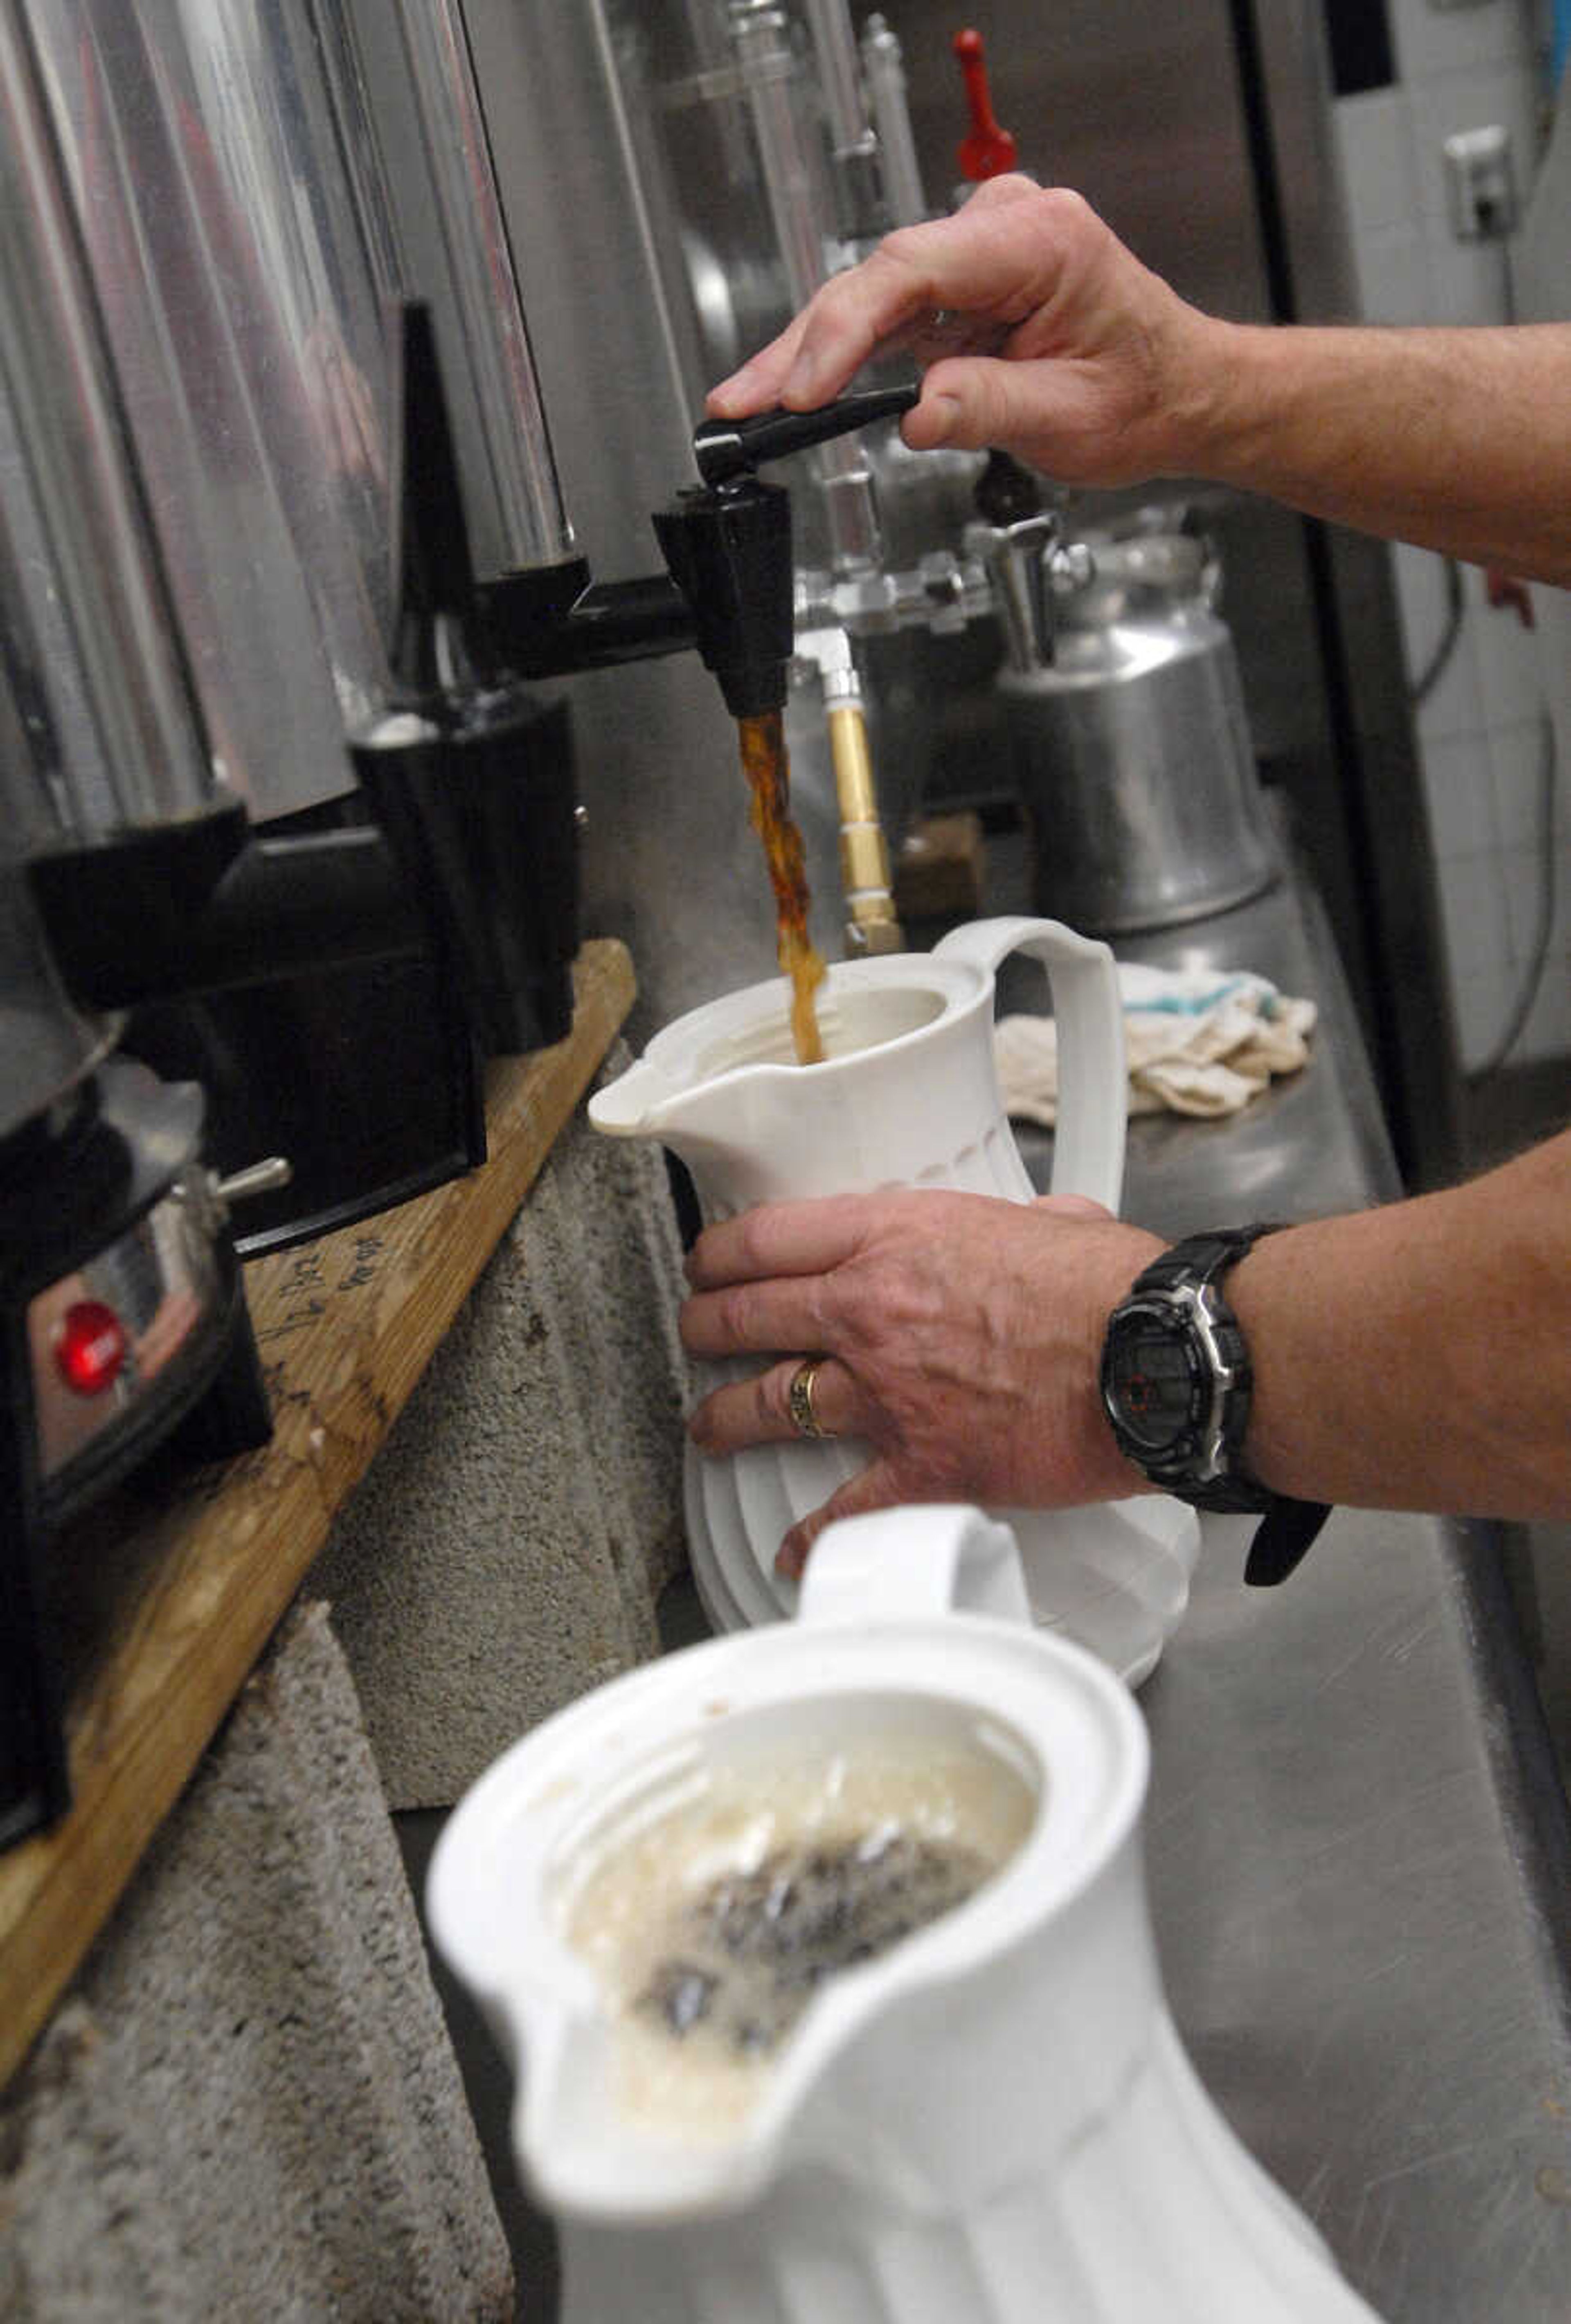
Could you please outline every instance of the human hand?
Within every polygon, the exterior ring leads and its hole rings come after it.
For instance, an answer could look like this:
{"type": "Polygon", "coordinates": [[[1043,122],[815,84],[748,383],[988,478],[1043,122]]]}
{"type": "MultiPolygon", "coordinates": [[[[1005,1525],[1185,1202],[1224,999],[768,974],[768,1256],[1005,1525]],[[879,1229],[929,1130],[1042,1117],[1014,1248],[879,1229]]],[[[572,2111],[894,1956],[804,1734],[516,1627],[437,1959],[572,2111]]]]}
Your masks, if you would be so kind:
{"type": "Polygon", "coordinates": [[[903,1503],[952,1500],[1003,1507],[1071,1507],[1143,1490],[1145,1482],[1118,1452],[1100,1403],[1097,1371],[1107,1314],[1162,1243],[1078,1195],[1028,1203],[948,1191],[904,1189],[762,1206],[704,1231],[688,1259],[693,1294],[681,1309],[681,1338],[694,1357],[716,1359],[791,1351],[751,1379],[719,1387],[695,1409],[688,1428],[698,1449],[712,1455],[794,1437],[789,1388],[805,1354],[821,1355],[813,1406],[826,1431],[863,1442],[870,1462],[784,1537],[776,1563],[781,1572],[799,1575],[813,1539],[831,1519],[903,1503]]]}
{"type": "Polygon", "coordinates": [[[778,404],[806,410],[830,401],[875,350],[899,343],[927,363],[920,400],[901,423],[910,448],[999,447],[1066,484],[1112,485],[1195,471],[1211,380],[1220,377],[1223,326],[1189,307],[1136,260],[1077,193],[1011,174],[984,182],[954,217],[892,232],[864,262],[832,278],[775,340],[710,393],[709,412],[731,420],[778,404]],[[943,354],[944,339],[923,335],[938,315],[967,351],[943,354]]]}

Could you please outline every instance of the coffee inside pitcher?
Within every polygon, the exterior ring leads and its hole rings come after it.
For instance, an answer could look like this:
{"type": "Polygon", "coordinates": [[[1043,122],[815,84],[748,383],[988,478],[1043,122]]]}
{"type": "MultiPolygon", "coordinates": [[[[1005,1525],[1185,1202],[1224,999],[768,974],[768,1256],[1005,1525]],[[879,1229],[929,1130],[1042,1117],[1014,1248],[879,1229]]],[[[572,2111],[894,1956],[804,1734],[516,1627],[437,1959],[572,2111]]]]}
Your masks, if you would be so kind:
{"type": "Polygon", "coordinates": [[[1029,1751],[1012,1735],[955,1707],[922,1702],[919,1720],[892,1704],[828,1740],[814,1711],[804,1705],[793,1737],[728,1737],[726,1750],[701,1751],[664,1796],[627,1803],[585,1842],[563,1883],[558,1908],[568,1941],[591,1963],[615,2024],[615,2098],[623,2110],[683,2138],[725,2136],[749,2111],[807,2007],[834,1978],[873,1960],[971,1898],[1020,1848],[1039,1810],[1042,1785],[1029,1751]]]}
{"type": "MultiPolygon", "coordinates": [[[[818,1005],[818,1016],[823,1062],[864,1053],[919,1029],[942,1015],[947,999],[942,991],[919,985],[903,987],[893,985],[860,989],[831,986],[818,1005]]],[[[794,1063],[790,1027],[766,1012],[752,1023],[726,1034],[704,1050],[697,1062],[697,1078],[703,1082],[746,1065],[794,1063]]]]}

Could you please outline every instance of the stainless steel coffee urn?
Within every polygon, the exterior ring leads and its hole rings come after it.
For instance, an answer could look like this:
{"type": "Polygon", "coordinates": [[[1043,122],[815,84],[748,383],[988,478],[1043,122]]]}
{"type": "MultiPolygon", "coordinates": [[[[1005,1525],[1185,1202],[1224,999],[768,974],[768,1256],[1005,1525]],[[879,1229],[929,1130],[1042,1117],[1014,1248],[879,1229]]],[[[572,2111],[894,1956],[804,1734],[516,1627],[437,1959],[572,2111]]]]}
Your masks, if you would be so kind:
{"type": "MultiPolygon", "coordinates": [[[[403,289],[348,51],[330,12],[300,0],[264,8],[167,7],[149,0],[18,0],[123,415],[204,730],[196,804],[178,825],[141,816],[147,852],[119,881],[149,922],[152,899],[180,897],[171,922],[191,954],[199,923],[213,933],[205,961],[143,958],[114,997],[134,1010],[125,1044],[163,1074],[199,1078],[208,1089],[214,1149],[226,1166],[279,1150],[295,1166],[291,1185],[261,1200],[245,1220],[247,1248],[263,1249],[384,1207],[484,1158],[474,1038],[448,976],[407,908],[397,927],[398,883],[356,791],[346,737],[388,707],[398,575],[393,546],[405,429],[391,308],[403,289]],[[215,841],[212,874],[171,864],[171,830],[194,850],[203,830],[215,841]],[[341,955],[347,914],[386,935],[341,955]],[[255,909],[233,910],[246,885],[255,909]]],[[[76,826],[79,839],[123,850],[125,826],[106,816],[76,826]]],[[[60,869],[61,899],[88,897],[99,863],[60,869]]]]}
{"type": "Polygon", "coordinates": [[[134,855],[143,834],[176,830],[202,844],[213,792],[208,751],[107,369],[42,107],[32,53],[13,0],[0,0],[0,1848],[60,1813],[69,1794],[57,1657],[48,1614],[47,1569],[66,1526],[89,1525],[107,1488],[176,1439],[197,1460],[227,1455],[266,1438],[269,1415],[223,1196],[205,1151],[203,1093],[189,1081],[166,1082],[119,1052],[123,1019],[67,993],[32,877],[38,863],[116,830],[134,855]]]}

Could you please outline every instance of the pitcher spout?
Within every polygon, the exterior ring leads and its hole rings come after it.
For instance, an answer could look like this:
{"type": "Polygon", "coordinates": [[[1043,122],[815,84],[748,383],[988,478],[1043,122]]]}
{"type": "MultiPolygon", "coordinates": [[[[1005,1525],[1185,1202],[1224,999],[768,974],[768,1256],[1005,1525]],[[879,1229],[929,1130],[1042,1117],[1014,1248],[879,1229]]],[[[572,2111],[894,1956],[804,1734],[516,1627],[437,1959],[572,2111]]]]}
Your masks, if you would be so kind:
{"type": "Polygon", "coordinates": [[[520,2077],[512,2127],[514,2153],[521,2172],[539,2202],[560,2219],[591,2222],[623,2231],[732,2213],[758,2200],[779,2168],[778,2136],[761,2137],[755,2119],[739,2122],[729,2135],[694,2139],[641,2118],[619,2084],[626,2080],[625,2059],[619,2059],[617,2022],[602,2008],[557,2024],[521,2043],[529,2070],[520,2077]]]}
{"type": "Polygon", "coordinates": [[[636,1061],[617,1078],[592,1094],[588,1103],[588,1116],[596,1130],[616,1137],[669,1136],[669,1123],[685,1093],[663,1071],[645,1058],[636,1061]]]}
{"type": "Polygon", "coordinates": [[[680,1157],[725,1212],[786,1190],[757,1178],[757,1157],[772,1153],[782,1133],[767,1095],[786,1077],[789,1069],[775,1065],[742,1063],[716,1072],[698,1072],[683,1050],[671,1061],[652,1053],[592,1096],[587,1111],[594,1128],[615,1136],[655,1138],[680,1157]],[[670,1070],[671,1063],[688,1068],[686,1074],[670,1070]]]}

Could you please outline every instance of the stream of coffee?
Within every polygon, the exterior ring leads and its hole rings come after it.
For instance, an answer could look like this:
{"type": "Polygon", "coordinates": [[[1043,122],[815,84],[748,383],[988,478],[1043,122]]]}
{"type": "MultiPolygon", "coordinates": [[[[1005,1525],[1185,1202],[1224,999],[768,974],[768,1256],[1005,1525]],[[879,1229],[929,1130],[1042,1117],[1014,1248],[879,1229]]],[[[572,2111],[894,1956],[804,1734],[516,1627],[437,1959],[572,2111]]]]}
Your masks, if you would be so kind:
{"type": "Polygon", "coordinates": [[[790,1026],[798,1064],[822,1062],[824,1055],[813,993],[826,973],[825,962],[811,942],[806,921],[809,899],[800,832],[789,813],[789,763],[781,712],[775,710],[738,719],[742,763],[751,789],[751,821],[762,842],[777,911],[778,960],[791,986],[790,1026]]]}

